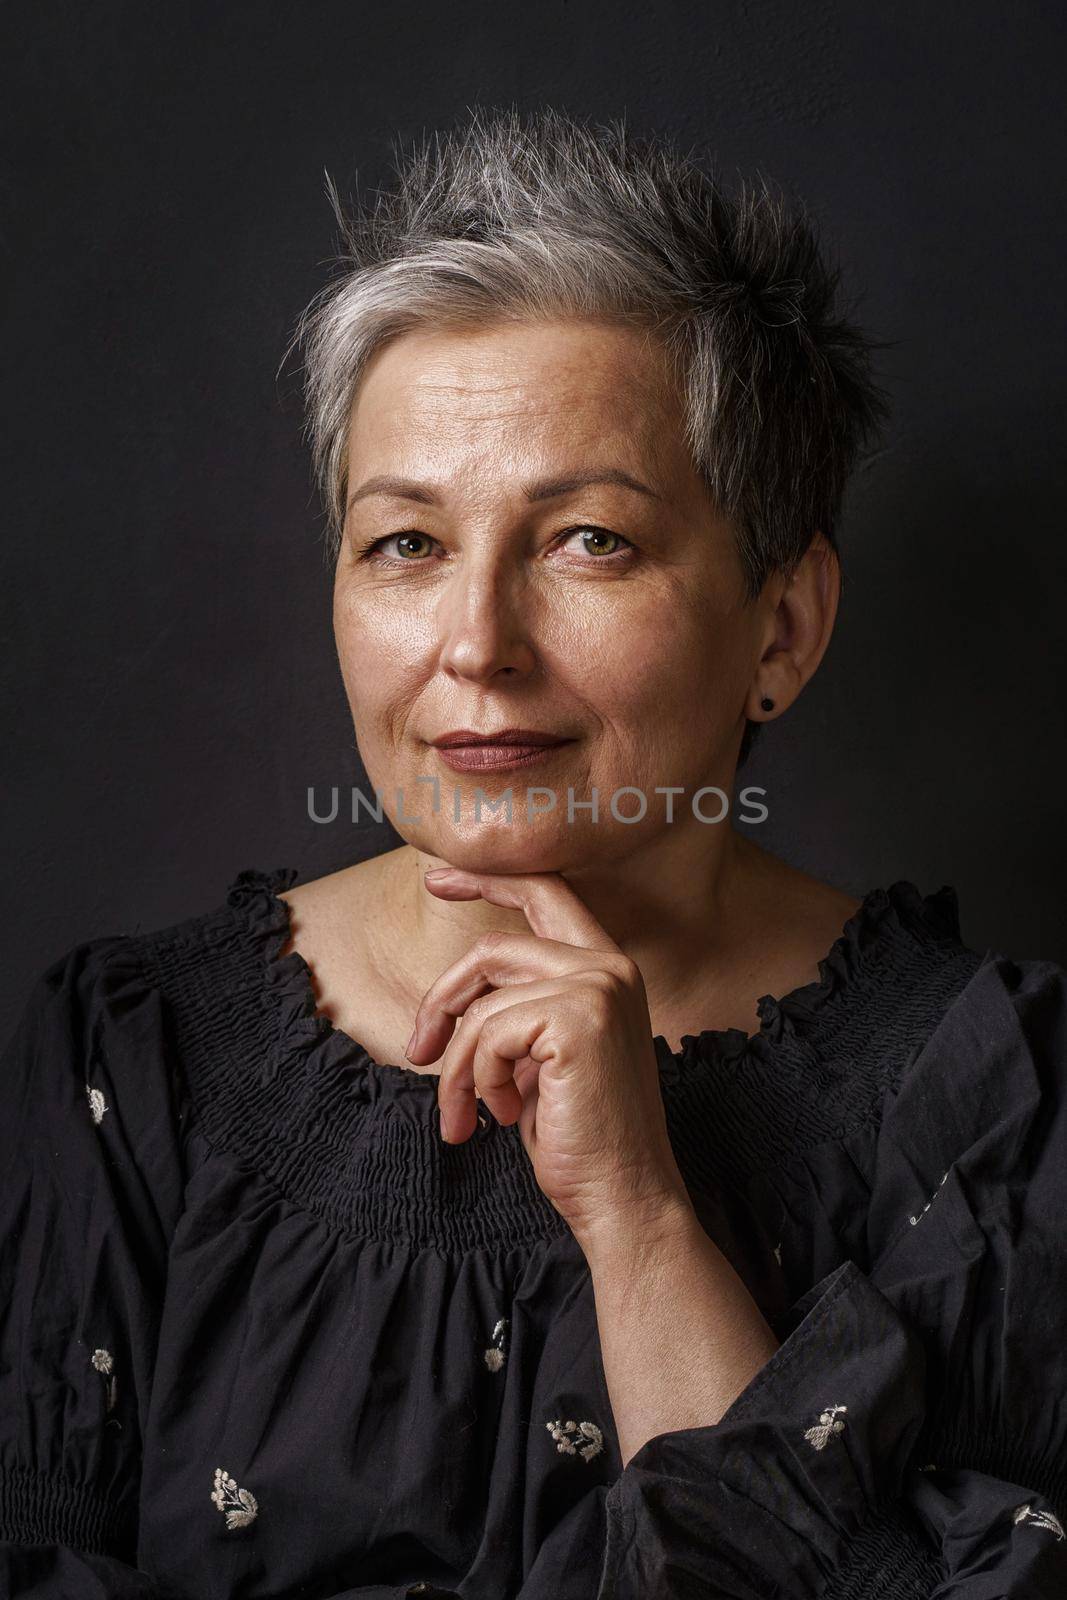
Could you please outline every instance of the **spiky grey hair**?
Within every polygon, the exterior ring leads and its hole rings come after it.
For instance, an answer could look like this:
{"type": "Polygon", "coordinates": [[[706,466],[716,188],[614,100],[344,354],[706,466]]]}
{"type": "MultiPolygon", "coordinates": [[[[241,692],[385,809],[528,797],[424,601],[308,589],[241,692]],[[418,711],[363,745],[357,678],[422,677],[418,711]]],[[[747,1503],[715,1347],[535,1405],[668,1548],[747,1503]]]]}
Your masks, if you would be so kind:
{"type": "Polygon", "coordinates": [[[889,409],[870,373],[870,352],[879,347],[852,323],[839,303],[840,272],[825,260],[810,213],[776,195],[762,177],[728,194],[710,168],[662,135],[633,136],[622,118],[592,126],[549,106],[523,117],[516,109],[469,109],[463,125],[425,138],[406,156],[394,145],[395,183],[368,204],[347,213],[330,181],[327,186],[342,235],[341,270],[303,312],[292,344],[304,350],[308,426],[315,472],[327,511],[329,556],[338,553],[345,515],[348,428],[352,404],[367,360],[387,342],[420,325],[480,325],[503,319],[593,318],[645,328],[659,336],[682,395],[686,446],[716,506],[731,522],[750,600],[774,570],[792,571],[819,529],[834,548],[843,489],[860,451],[875,439],[889,409]]]}

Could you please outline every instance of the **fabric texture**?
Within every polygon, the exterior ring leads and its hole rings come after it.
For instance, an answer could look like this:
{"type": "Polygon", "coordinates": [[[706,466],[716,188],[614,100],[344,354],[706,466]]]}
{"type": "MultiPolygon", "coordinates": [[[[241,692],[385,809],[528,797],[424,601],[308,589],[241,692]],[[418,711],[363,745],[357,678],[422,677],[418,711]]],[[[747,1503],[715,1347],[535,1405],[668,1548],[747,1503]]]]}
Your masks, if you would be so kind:
{"type": "Polygon", "coordinates": [[[759,1004],[760,1031],[708,1030],[656,1048],[671,1141],[701,1224],[730,1260],[782,1343],[716,1425],[655,1436],[622,1469],[601,1359],[590,1276],[574,1237],[536,1185],[518,1133],[483,1108],[476,1135],[459,1147],[439,1140],[435,1075],[380,1063],[316,1012],[309,970],[288,942],[290,869],[239,872],[220,906],[162,931],[107,936],[76,946],[40,976],[2,1058],[0,1141],[0,1595],[30,1600],[391,1600],[410,1594],[478,1600],[1003,1600],[1067,1595],[1067,1242],[1067,974],[1053,963],[967,949],[950,886],[925,897],[907,880],[870,891],[820,965],[819,981],[759,1004]]]}

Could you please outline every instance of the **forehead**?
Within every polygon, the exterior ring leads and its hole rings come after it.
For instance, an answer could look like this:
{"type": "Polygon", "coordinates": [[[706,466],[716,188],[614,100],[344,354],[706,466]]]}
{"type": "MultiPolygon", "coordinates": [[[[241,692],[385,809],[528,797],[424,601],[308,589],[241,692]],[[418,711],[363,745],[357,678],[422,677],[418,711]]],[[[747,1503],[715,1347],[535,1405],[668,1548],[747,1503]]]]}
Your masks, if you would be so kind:
{"type": "Polygon", "coordinates": [[[398,469],[399,463],[436,460],[445,471],[486,456],[510,455],[527,467],[550,457],[611,453],[652,466],[672,467],[681,448],[681,409],[660,344],[643,330],[568,320],[554,323],[505,323],[471,329],[417,329],[398,337],[371,358],[352,409],[349,436],[349,474],[398,469]]]}

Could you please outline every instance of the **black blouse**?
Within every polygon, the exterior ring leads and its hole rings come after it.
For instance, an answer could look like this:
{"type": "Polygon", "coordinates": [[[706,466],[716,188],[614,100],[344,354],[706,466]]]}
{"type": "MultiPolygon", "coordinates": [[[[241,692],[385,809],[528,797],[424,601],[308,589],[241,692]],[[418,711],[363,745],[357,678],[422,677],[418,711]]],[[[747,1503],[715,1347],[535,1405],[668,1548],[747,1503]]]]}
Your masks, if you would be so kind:
{"type": "Polygon", "coordinates": [[[378,1063],[316,1011],[307,964],[287,943],[290,870],[240,872],[222,906],[161,931],[97,938],[74,948],[42,974],[3,1058],[0,1250],[0,1593],[37,1600],[387,1600],[413,1594],[480,1600],[650,1600],[1067,1597],[1067,1239],[1067,974],[1056,964],[967,949],[950,886],[925,897],[907,880],[869,892],[807,987],[759,1003],[760,1031],[712,1030],[656,1047],[672,1144],[698,1214],[783,1342],[717,1424],[657,1435],[622,1470],[604,1376],[589,1271],[571,1233],[537,1187],[517,1130],[484,1111],[469,1143],[445,1146],[437,1130],[435,1075],[378,1063]]]}

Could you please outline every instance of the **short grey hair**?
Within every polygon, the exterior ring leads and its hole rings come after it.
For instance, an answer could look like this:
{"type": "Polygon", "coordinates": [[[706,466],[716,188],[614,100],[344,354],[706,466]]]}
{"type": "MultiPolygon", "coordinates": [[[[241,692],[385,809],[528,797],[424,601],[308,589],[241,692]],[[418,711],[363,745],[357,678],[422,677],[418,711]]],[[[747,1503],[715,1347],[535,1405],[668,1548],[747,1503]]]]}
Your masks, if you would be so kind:
{"type": "MultiPolygon", "coordinates": [[[[686,445],[715,505],[733,526],[749,600],[776,569],[790,574],[819,530],[833,548],[846,479],[889,415],[886,397],[871,376],[870,353],[880,345],[862,334],[839,303],[840,272],[825,259],[810,212],[776,194],[763,177],[728,193],[708,164],[680,150],[667,135],[633,136],[622,118],[595,126],[548,107],[523,116],[515,109],[469,109],[461,126],[426,137],[406,156],[394,145],[395,184],[347,213],[332,182],[327,185],[342,236],[338,273],[303,312],[292,343],[304,351],[307,422],[315,473],[327,512],[329,556],[338,555],[345,517],[348,430],[352,405],[368,358],[388,342],[413,328],[574,316],[645,328],[659,336],[682,395],[686,445]]],[[[748,753],[757,724],[749,724],[741,759],[748,753]]]]}

